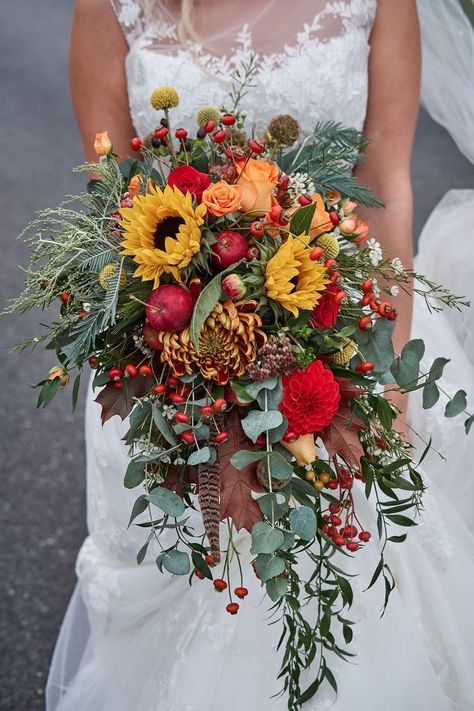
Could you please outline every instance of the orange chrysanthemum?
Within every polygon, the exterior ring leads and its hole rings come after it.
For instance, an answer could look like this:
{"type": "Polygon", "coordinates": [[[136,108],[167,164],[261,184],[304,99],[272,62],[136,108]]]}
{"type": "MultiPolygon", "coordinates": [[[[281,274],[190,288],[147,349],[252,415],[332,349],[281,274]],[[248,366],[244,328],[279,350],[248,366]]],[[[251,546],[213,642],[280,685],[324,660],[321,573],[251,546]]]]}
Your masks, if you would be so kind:
{"type": "Polygon", "coordinates": [[[160,332],[160,340],[163,346],[161,358],[171,369],[177,377],[192,373],[197,366],[205,378],[222,384],[227,383],[229,379],[238,378],[244,374],[248,366],[255,360],[257,347],[265,341],[265,335],[259,328],[262,324],[260,317],[251,311],[256,305],[252,302],[244,302],[234,303],[229,300],[223,304],[218,303],[206,320],[201,330],[198,354],[191,341],[189,327],[177,333],[169,332],[160,332]]]}

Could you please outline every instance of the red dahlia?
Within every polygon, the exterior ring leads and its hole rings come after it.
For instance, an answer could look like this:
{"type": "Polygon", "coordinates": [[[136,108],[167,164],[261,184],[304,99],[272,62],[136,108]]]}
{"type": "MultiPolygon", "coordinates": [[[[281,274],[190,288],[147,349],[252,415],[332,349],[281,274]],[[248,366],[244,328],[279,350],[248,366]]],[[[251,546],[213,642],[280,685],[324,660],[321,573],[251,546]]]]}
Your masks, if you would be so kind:
{"type": "Polygon", "coordinates": [[[295,372],[288,376],[283,376],[283,399],[279,407],[280,410],[289,423],[289,429],[297,434],[302,435],[319,432],[329,425],[338,410],[340,395],[339,385],[335,379],[332,372],[324,367],[321,361],[317,360],[303,370],[295,372]]]}
{"type": "Polygon", "coordinates": [[[336,284],[329,284],[326,288],[314,309],[311,317],[308,323],[315,328],[320,328],[320,329],[333,327],[336,322],[339,314],[340,306],[335,300],[335,295],[341,290],[336,284]]]}

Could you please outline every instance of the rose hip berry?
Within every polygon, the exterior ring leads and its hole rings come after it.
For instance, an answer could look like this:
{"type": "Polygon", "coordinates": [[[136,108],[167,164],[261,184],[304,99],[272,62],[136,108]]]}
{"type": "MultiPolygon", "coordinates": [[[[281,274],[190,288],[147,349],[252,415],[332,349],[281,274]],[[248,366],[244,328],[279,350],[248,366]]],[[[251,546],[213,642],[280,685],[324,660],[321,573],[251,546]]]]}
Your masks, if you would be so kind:
{"type": "Polygon", "coordinates": [[[213,582],[214,587],[216,591],[220,592],[224,591],[227,587],[227,583],[222,579],[215,579],[213,582]]]}

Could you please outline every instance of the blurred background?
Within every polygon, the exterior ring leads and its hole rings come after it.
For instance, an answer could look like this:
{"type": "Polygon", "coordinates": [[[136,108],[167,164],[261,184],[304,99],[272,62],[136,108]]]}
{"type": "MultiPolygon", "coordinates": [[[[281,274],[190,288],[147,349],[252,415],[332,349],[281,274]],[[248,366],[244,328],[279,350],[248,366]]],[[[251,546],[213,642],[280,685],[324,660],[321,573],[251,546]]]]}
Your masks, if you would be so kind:
{"type": "MultiPolygon", "coordinates": [[[[55,639],[75,581],[74,560],[85,534],[83,411],[83,391],[76,415],[71,414],[70,392],[64,392],[46,410],[36,411],[37,392],[28,387],[42,379],[53,364],[50,354],[42,350],[8,357],[7,347],[38,332],[42,315],[34,312],[20,319],[4,316],[0,322],[1,385],[0,390],[0,533],[0,710],[5,711],[38,711],[44,708],[44,687],[55,639]]],[[[20,290],[23,279],[17,265],[26,264],[27,249],[16,237],[38,208],[56,205],[67,194],[81,191],[84,177],[72,175],[72,167],[82,161],[82,152],[68,93],[67,56],[73,0],[0,0],[2,15],[0,31],[2,93],[0,108],[3,179],[0,193],[2,245],[0,305],[20,290]]],[[[415,200],[414,243],[431,211],[448,188],[473,187],[472,166],[461,156],[448,134],[421,110],[412,165],[415,200]]]]}

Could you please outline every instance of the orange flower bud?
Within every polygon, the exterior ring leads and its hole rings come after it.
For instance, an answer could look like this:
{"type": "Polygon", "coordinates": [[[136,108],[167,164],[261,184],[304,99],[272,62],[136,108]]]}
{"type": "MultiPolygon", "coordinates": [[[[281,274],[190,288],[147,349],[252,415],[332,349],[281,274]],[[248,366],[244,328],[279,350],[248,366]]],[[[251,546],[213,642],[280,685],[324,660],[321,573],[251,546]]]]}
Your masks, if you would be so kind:
{"type": "Polygon", "coordinates": [[[95,137],[94,145],[94,149],[97,155],[101,156],[105,156],[109,154],[112,149],[112,143],[108,135],[108,131],[104,131],[106,132],[97,133],[95,137]]]}
{"type": "Polygon", "coordinates": [[[60,377],[60,383],[61,387],[66,386],[69,381],[69,377],[67,373],[63,367],[59,365],[52,367],[49,371],[48,376],[48,380],[53,380],[60,377]]]}
{"type": "Polygon", "coordinates": [[[282,439],[280,442],[295,458],[298,466],[305,466],[314,462],[317,458],[315,440],[313,434],[307,434],[299,437],[295,440],[291,442],[286,442],[282,439]]]}

